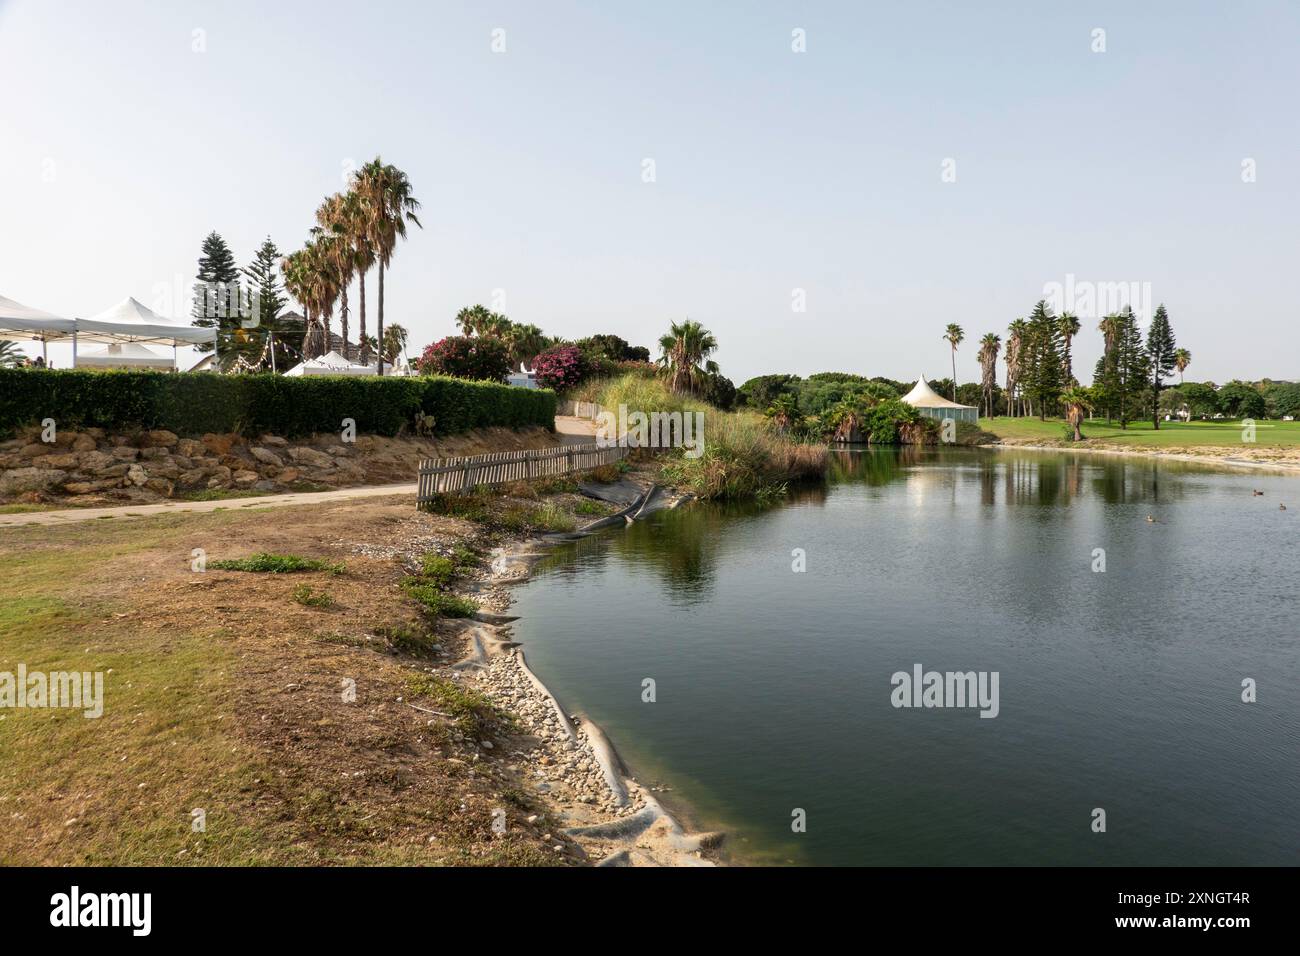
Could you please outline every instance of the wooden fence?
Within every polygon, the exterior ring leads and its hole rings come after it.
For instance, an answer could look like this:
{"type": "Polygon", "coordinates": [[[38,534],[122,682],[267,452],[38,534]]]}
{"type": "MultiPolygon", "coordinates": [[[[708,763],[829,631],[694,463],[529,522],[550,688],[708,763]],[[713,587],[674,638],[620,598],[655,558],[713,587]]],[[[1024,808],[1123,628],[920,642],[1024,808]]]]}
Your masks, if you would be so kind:
{"type": "Polygon", "coordinates": [[[589,470],[621,460],[628,452],[628,448],[618,445],[603,447],[593,444],[580,444],[554,448],[532,449],[439,459],[421,459],[419,466],[417,500],[422,503],[441,493],[458,493],[468,491],[480,485],[488,485],[553,476],[589,470]]]}

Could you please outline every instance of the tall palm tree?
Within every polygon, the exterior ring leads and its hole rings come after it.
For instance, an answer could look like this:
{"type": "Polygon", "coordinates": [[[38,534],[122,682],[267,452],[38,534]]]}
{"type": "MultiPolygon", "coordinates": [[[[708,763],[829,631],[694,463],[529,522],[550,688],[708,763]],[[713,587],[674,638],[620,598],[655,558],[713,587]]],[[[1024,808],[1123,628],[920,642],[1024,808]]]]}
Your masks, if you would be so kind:
{"type": "Polygon", "coordinates": [[[670,331],[662,336],[659,341],[661,352],[659,363],[669,374],[671,389],[680,394],[695,393],[707,375],[714,374],[718,371],[717,363],[707,358],[718,348],[716,338],[697,321],[687,319],[681,323],[671,322],[670,331]]]}
{"type": "Polygon", "coordinates": [[[783,434],[787,433],[800,418],[800,412],[797,399],[794,395],[786,393],[777,396],[765,412],[766,416],[772,420],[777,430],[783,434]]]}
{"type": "Polygon", "coordinates": [[[980,342],[980,349],[977,356],[981,366],[982,378],[981,383],[986,406],[987,417],[993,417],[993,391],[996,385],[997,370],[996,365],[1001,346],[1001,339],[996,333],[985,333],[980,342]]]}
{"type": "MultiPolygon", "coordinates": [[[[379,269],[378,278],[377,338],[381,343],[384,338],[384,276],[399,240],[406,237],[408,222],[423,228],[416,214],[421,204],[413,195],[411,183],[404,172],[377,158],[366,164],[355,174],[355,188],[365,211],[366,232],[374,249],[379,269]]],[[[383,375],[384,357],[379,355],[378,374],[383,375]]]]}
{"type": "Polygon", "coordinates": [[[348,287],[358,270],[358,257],[353,234],[353,221],[358,214],[359,201],[354,193],[332,195],[326,198],[316,212],[317,226],[312,229],[312,234],[329,240],[322,252],[337,274],[340,293],[340,318],[344,357],[351,359],[351,347],[348,340],[349,319],[348,287]]]}
{"type": "Polygon", "coordinates": [[[1059,330],[1063,340],[1063,361],[1067,386],[1078,382],[1072,371],[1072,355],[1071,346],[1072,340],[1079,332],[1081,328],[1080,320],[1075,314],[1068,312],[1062,312],[1057,319],[1059,330]]]}
{"type": "Polygon", "coordinates": [[[302,305],[304,320],[304,334],[302,342],[302,358],[313,358],[320,354],[320,338],[317,326],[313,318],[313,290],[311,286],[309,251],[305,248],[287,255],[281,262],[281,270],[286,291],[302,305]]]}
{"type": "Polygon", "coordinates": [[[949,323],[946,328],[943,338],[950,343],[952,354],[952,400],[956,402],[957,376],[955,366],[955,358],[958,345],[964,340],[964,332],[960,326],[954,323],[949,323]]]}
{"type": "Polygon", "coordinates": [[[1183,383],[1183,374],[1186,368],[1190,365],[1192,358],[1190,351],[1184,348],[1177,348],[1173,354],[1175,367],[1180,376],[1180,387],[1183,383]]]}
{"type": "Polygon", "coordinates": [[[1022,317],[1009,324],[1005,358],[1007,369],[1007,398],[1009,414],[1013,417],[1017,414],[1015,404],[1017,387],[1022,370],[1022,348],[1028,324],[1022,317]]]}

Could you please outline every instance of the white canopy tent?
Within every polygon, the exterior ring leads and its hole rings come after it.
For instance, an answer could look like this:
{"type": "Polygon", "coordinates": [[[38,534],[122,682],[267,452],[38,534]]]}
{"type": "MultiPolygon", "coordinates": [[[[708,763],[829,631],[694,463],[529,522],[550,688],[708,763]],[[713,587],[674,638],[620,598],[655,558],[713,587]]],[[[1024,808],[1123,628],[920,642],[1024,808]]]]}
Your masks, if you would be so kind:
{"type": "Polygon", "coordinates": [[[933,391],[922,375],[911,391],[900,400],[917,408],[923,416],[939,419],[950,418],[956,421],[976,422],[978,418],[978,408],[956,403],[944,398],[933,391]]]}
{"type": "MultiPolygon", "coordinates": [[[[285,372],[286,376],[298,377],[305,376],[336,375],[378,375],[377,363],[366,365],[351,361],[335,350],[318,357],[307,360],[285,372]]],[[[385,375],[404,376],[411,374],[409,366],[395,366],[385,362],[385,375]]]]}
{"type": "Polygon", "coordinates": [[[216,329],[196,327],[159,315],[130,297],[90,319],[67,319],[25,306],[13,300],[0,296],[0,337],[46,342],[70,337],[73,350],[73,366],[78,365],[78,344],[88,342],[107,344],[144,343],[173,346],[174,356],[168,367],[175,367],[175,349],[180,345],[216,344],[216,329]]]}
{"type": "Polygon", "coordinates": [[[42,343],[42,355],[47,361],[45,342],[73,335],[75,331],[75,322],[24,305],[6,297],[0,295],[0,339],[38,341],[42,343]]]}
{"type": "Polygon", "coordinates": [[[99,350],[78,353],[77,367],[104,368],[147,368],[173,370],[177,367],[174,358],[161,355],[138,343],[112,343],[99,350]]]}

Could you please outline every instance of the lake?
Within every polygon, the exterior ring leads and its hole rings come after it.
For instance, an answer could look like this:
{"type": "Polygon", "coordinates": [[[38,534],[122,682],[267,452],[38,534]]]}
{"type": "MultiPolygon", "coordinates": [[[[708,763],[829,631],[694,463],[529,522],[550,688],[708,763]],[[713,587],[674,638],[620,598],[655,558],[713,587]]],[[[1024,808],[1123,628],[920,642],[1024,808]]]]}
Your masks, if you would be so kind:
{"type": "Polygon", "coordinates": [[[694,826],[727,831],[727,850],[742,862],[842,865],[1247,865],[1300,863],[1300,600],[1297,596],[1300,479],[1134,457],[963,449],[890,448],[836,453],[830,482],[769,509],[696,503],[557,549],[516,592],[517,632],[532,665],[566,706],[600,722],[641,781],[661,786],[694,826]],[[895,707],[893,674],[915,669],[998,674],[997,716],[982,718],[977,707],[895,707]],[[1243,703],[1243,679],[1256,681],[1257,702],[1243,703]],[[795,810],[803,810],[806,832],[792,832],[795,810]],[[1096,808],[1105,812],[1105,832],[1093,832],[1096,808]],[[654,702],[642,701],[646,678],[654,680],[654,702]],[[794,571],[800,548],[807,570],[794,571]]]}

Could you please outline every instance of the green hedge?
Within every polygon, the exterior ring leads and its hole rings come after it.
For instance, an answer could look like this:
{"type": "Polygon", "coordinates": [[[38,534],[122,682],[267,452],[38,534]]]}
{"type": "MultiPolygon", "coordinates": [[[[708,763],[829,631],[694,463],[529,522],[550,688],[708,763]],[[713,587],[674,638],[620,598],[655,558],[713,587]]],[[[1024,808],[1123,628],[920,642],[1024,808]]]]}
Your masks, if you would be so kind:
{"type": "Polygon", "coordinates": [[[186,437],[211,432],[272,433],[288,437],[341,430],[343,418],[354,418],[358,433],[393,436],[403,429],[411,433],[417,411],[433,416],[438,435],[489,426],[518,427],[536,425],[552,428],[557,401],[554,392],[442,377],[287,377],[270,374],[225,376],[208,373],[17,369],[0,368],[0,435],[51,417],[61,427],[100,427],[111,430],[166,429],[186,437]]]}

